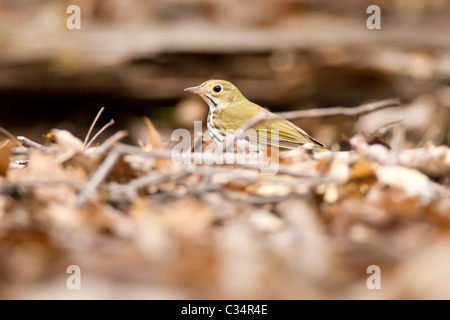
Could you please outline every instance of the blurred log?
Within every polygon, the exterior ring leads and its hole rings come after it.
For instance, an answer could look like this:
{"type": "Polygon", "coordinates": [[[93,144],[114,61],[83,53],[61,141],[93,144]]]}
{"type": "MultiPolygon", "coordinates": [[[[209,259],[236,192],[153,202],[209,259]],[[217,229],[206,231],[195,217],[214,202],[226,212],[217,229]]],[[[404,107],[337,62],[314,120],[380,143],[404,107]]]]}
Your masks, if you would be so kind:
{"type": "MultiPolygon", "coordinates": [[[[222,77],[237,81],[250,98],[257,98],[265,102],[276,100],[283,104],[311,97],[319,99],[328,93],[331,97],[321,102],[328,103],[338,97],[346,97],[341,93],[358,85],[352,93],[361,101],[371,91],[373,99],[393,95],[392,85],[386,75],[402,72],[401,76],[409,77],[408,70],[418,64],[415,53],[426,48],[433,52],[444,51],[450,49],[450,39],[446,28],[419,25],[415,26],[390,24],[383,32],[367,30],[364,20],[342,20],[335,17],[313,17],[301,19],[291,26],[266,29],[250,28],[230,28],[190,24],[186,26],[143,26],[131,31],[120,28],[104,28],[91,25],[83,26],[80,31],[68,30],[62,24],[52,28],[38,28],[25,25],[0,30],[0,38],[2,42],[0,77],[0,91],[7,92],[107,92],[114,95],[156,100],[179,99],[184,93],[180,90],[188,85],[198,84],[211,77],[222,77]],[[402,70],[390,70],[389,64],[397,64],[396,60],[403,61],[402,70]],[[371,89],[364,88],[363,83],[371,84],[371,89]]],[[[399,97],[409,99],[419,92],[425,92],[429,87],[409,81],[411,88],[401,90],[399,97]]],[[[440,58],[431,53],[431,68],[436,68],[440,58]]],[[[448,79],[448,69],[443,76],[448,79]]]]}
{"type": "MultiPolygon", "coordinates": [[[[0,3],[0,100],[2,104],[2,125],[14,126],[42,120],[60,120],[75,116],[64,128],[77,132],[72,126],[91,122],[82,115],[92,116],[99,107],[105,106],[109,117],[123,120],[128,115],[149,115],[156,120],[170,120],[172,107],[185,97],[183,88],[201,83],[209,78],[223,78],[233,81],[248,98],[275,111],[342,105],[350,106],[396,96],[406,103],[425,93],[448,86],[450,67],[448,27],[448,8],[434,3],[416,7],[400,3],[394,6],[387,1],[380,1],[383,13],[381,30],[369,30],[366,26],[366,5],[356,0],[337,5],[331,2],[252,0],[245,4],[234,2],[231,6],[208,0],[179,0],[146,2],[133,0],[126,6],[120,1],[78,1],[82,11],[82,30],[67,30],[66,2],[27,0],[20,4],[9,1],[0,3]]],[[[325,143],[335,141],[336,133],[325,129],[320,137],[325,143]]],[[[340,132],[349,132],[353,122],[339,122],[340,132]]],[[[307,121],[302,127],[314,136],[314,121],[307,121]]],[[[37,136],[21,131],[21,135],[37,136]]]]}

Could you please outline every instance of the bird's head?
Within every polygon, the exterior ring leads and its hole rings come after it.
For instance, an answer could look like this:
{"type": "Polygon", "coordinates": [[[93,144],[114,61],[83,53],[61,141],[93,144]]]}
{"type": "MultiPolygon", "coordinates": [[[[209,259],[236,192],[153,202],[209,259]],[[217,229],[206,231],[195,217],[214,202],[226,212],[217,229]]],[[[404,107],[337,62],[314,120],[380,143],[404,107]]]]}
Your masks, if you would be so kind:
{"type": "Polygon", "coordinates": [[[217,107],[225,107],[231,103],[238,102],[245,98],[236,86],[234,86],[231,82],[223,80],[209,80],[198,86],[190,87],[183,90],[185,91],[195,93],[199,95],[203,98],[210,108],[210,110],[214,110],[217,107]]]}

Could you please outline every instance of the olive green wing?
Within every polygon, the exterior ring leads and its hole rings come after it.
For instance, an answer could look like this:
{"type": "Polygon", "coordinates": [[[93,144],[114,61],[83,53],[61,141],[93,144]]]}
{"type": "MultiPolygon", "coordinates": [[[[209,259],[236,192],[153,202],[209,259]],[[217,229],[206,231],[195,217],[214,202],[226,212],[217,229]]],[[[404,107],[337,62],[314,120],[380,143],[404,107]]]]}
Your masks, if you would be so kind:
{"type": "MultiPolygon", "coordinates": [[[[277,119],[264,121],[258,124],[245,132],[245,139],[254,142],[260,141],[281,150],[288,150],[297,148],[306,143],[313,143],[315,151],[327,151],[326,147],[320,142],[311,137],[303,130],[289,121],[280,117],[275,118],[277,119]],[[276,135],[275,129],[278,129],[278,138],[276,135]]],[[[236,130],[244,125],[250,119],[263,110],[272,116],[275,115],[257,105],[246,100],[244,104],[240,103],[235,103],[220,111],[216,123],[219,130],[225,135],[226,131],[225,128],[236,130]]]]}
{"type": "Polygon", "coordinates": [[[256,137],[264,143],[266,143],[273,147],[278,148],[281,150],[285,150],[294,149],[306,143],[313,143],[315,151],[325,151],[327,150],[324,144],[315,139],[310,136],[303,130],[287,120],[281,118],[276,120],[265,121],[259,124],[254,127],[256,134],[252,133],[248,135],[249,139],[255,141],[256,137]],[[276,135],[276,129],[278,129],[278,138],[276,135]]]}

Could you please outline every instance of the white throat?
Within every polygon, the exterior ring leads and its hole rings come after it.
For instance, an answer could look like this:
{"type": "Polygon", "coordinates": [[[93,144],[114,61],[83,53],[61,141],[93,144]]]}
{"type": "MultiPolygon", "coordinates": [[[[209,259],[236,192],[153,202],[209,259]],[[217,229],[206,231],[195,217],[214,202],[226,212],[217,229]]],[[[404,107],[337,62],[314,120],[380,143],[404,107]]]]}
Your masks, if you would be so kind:
{"type": "Polygon", "coordinates": [[[209,95],[205,94],[202,94],[201,96],[206,103],[208,104],[210,111],[211,112],[213,112],[216,108],[218,106],[218,102],[214,98],[209,95]]]}

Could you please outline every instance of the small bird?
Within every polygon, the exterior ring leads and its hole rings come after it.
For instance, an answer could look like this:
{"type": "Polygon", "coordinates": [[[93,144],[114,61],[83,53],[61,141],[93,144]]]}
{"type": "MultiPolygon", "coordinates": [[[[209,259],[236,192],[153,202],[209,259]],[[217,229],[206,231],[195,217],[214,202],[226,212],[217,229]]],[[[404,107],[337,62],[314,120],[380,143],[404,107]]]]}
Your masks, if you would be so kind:
{"type": "Polygon", "coordinates": [[[259,142],[262,138],[265,143],[282,151],[294,149],[307,143],[311,143],[314,151],[327,151],[325,145],[313,138],[300,128],[291,122],[276,115],[256,104],[250,101],[240,92],[238,88],[229,81],[221,80],[208,80],[200,85],[183,89],[186,91],[200,95],[209,107],[209,112],[207,120],[207,127],[209,132],[215,143],[220,145],[225,141],[227,129],[236,130],[240,128],[256,115],[261,112],[265,112],[269,116],[275,117],[275,120],[266,120],[256,125],[252,128],[256,132],[256,136],[250,134],[247,138],[251,143],[259,142]],[[278,141],[270,138],[273,129],[278,129],[278,141]],[[260,129],[265,129],[266,135],[260,134],[260,129]]]}

